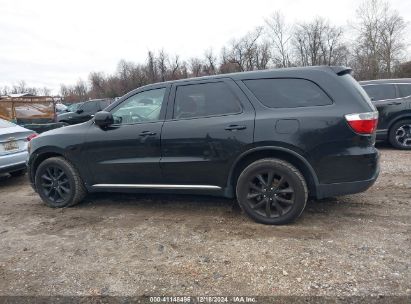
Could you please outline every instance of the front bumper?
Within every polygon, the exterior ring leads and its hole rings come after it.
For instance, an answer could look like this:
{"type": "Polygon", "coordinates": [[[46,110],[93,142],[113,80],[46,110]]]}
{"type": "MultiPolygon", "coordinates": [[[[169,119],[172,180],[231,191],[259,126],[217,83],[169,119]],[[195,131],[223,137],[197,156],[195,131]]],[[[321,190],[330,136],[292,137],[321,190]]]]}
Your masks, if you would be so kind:
{"type": "Polygon", "coordinates": [[[23,151],[15,153],[3,155],[0,156],[0,173],[7,173],[21,170],[26,169],[26,161],[28,156],[28,152],[27,151],[23,151]]]}

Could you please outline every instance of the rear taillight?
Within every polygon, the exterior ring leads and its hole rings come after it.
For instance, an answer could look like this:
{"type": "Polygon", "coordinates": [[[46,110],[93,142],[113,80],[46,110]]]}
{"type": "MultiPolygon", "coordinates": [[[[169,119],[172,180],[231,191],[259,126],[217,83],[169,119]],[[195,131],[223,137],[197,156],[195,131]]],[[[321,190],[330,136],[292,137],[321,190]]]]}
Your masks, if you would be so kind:
{"type": "Polygon", "coordinates": [[[376,131],[378,120],[378,112],[369,112],[365,113],[361,113],[349,114],[345,115],[345,117],[347,121],[350,126],[355,132],[359,134],[368,135],[372,134],[376,131]]]}
{"type": "Polygon", "coordinates": [[[34,134],[29,134],[31,135],[27,136],[26,140],[27,138],[27,141],[30,141],[34,138],[38,136],[38,134],[36,133],[32,133],[34,134]]]}

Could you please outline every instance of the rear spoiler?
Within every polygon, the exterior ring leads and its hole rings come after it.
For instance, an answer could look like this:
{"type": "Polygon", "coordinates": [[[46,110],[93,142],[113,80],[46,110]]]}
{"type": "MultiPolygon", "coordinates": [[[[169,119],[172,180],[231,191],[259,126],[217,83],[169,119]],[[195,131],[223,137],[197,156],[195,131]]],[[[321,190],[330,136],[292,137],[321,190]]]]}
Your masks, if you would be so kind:
{"type": "Polygon", "coordinates": [[[338,76],[342,76],[346,74],[351,74],[352,70],[351,68],[342,66],[330,66],[330,67],[338,76]]]}

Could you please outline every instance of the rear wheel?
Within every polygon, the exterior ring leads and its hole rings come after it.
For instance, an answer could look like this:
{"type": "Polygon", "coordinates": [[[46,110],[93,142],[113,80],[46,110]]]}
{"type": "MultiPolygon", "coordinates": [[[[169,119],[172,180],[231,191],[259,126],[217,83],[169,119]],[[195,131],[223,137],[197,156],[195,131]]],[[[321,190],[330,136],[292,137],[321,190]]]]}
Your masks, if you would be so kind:
{"type": "Polygon", "coordinates": [[[35,183],[36,189],[42,199],[48,206],[56,208],[68,207],[78,203],[84,198],[87,193],[82,180],[79,174],[72,164],[63,158],[61,157],[52,157],[42,162],[37,169],[35,176],[35,183]]]}
{"type": "Polygon", "coordinates": [[[247,215],[259,223],[275,225],[285,224],[294,221],[303,211],[307,202],[308,192],[305,180],[301,173],[293,166],[287,162],[277,159],[263,159],[252,163],[243,170],[238,179],[236,189],[237,199],[240,205],[247,215]]]}
{"type": "Polygon", "coordinates": [[[403,120],[396,123],[390,128],[389,135],[389,140],[392,146],[399,149],[410,150],[411,148],[411,120],[403,120]]]}

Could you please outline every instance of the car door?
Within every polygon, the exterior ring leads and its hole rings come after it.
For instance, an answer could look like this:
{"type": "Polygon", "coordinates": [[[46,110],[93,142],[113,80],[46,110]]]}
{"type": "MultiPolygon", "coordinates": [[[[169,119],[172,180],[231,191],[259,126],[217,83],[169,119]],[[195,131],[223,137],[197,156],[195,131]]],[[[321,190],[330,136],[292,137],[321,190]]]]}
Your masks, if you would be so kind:
{"type": "Polygon", "coordinates": [[[85,122],[89,120],[93,117],[96,112],[100,110],[99,102],[97,101],[88,101],[90,102],[85,102],[76,112],[77,115],[73,115],[74,124],[75,123],[80,123],[85,122]]]}
{"type": "Polygon", "coordinates": [[[161,174],[159,166],[159,161],[161,156],[160,141],[161,129],[163,124],[169,90],[167,86],[163,86],[138,92],[130,96],[111,110],[115,123],[105,129],[93,124],[86,135],[86,144],[83,152],[86,158],[92,185],[98,184],[102,187],[133,187],[137,184],[144,184],[157,183],[161,181],[161,174]]]}
{"type": "Polygon", "coordinates": [[[402,98],[398,98],[399,96],[395,84],[389,83],[385,84],[371,84],[363,85],[364,90],[366,91],[379,113],[378,130],[377,132],[381,131],[386,132],[389,126],[389,124],[395,117],[397,115],[406,108],[406,104],[402,98]]]}
{"type": "Polygon", "coordinates": [[[252,106],[235,83],[230,79],[205,80],[183,82],[173,86],[170,96],[170,101],[167,113],[167,119],[164,123],[161,142],[162,146],[162,156],[160,164],[164,179],[168,184],[191,185],[207,185],[223,187],[226,185],[228,174],[234,158],[242,152],[253,143],[253,133],[255,112],[252,106]]]}

